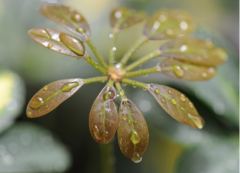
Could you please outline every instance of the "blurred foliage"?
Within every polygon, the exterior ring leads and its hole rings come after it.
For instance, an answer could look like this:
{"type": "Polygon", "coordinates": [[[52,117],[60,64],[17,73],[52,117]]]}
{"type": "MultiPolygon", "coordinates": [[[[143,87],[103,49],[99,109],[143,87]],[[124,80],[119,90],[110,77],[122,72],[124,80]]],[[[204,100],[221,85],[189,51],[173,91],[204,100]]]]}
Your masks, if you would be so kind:
{"type": "MultiPolygon", "coordinates": [[[[129,0],[115,1],[105,0],[101,1],[95,0],[87,1],[69,0],[64,3],[74,6],[81,11],[89,22],[94,42],[104,57],[108,57],[110,42],[108,36],[110,32],[109,17],[110,10],[119,5],[124,5],[138,9],[146,10],[149,14],[160,8],[174,8],[186,10],[194,16],[200,22],[199,29],[192,36],[200,38],[211,38],[216,45],[225,48],[229,55],[229,60],[223,65],[218,67],[218,72],[216,77],[206,82],[183,82],[158,74],[154,74],[142,79],[146,82],[153,82],[168,85],[178,89],[191,99],[199,112],[205,120],[205,127],[201,130],[194,129],[179,123],[170,117],[154,100],[149,93],[128,86],[124,88],[129,97],[143,113],[148,124],[150,133],[149,144],[142,162],[138,164],[133,163],[122,155],[115,138],[114,142],[115,156],[111,161],[116,164],[116,172],[135,172],[142,173],[146,172],[179,173],[226,173],[238,173],[238,149],[239,80],[238,49],[238,1],[231,1],[227,0],[215,1],[205,0],[201,1],[181,0],[177,1],[167,0],[129,0]],[[216,30],[211,28],[217,28],[224,36],[220,35],[216,30]],[[205,24],[211,22],[211,27],[205,24]]],[[[43,27],[49,27],[67,31],[40,15],[38,10],[43,0],[0,0],[0,50],[1,54],[0,61],[0,66],[14,70],[18,75],[11,72],[0,71],[0,87],[8,101],[0,95],[0,130],[5,130],[0,137],[0,171],[9,172],[15,169],[32,172],[65,172],[70,164],[70,157],[63,144],[67,145],[70,149],[73,164],[68,172],[99,172],[100,166],[100,145],[93,140],[90,134],[88,124],[88,117],[92,103],[100,91],[103,85],[89,84],[54,111],[39,119],[27,119],[25,111],[21,109],[22,105],[26,106],[24,88],[21,78],[25,80],[27,93],[26,100],[30,99],[36,92],[46,84],[63,78],[87,78],[99,73],[95,70],[89,70],[87,63],[83,61],[78,62],[74,58],[66,57],[44,49],[32,42],[26,31],[32,28],[43,27]],[[41,127],[26,123],[19,123],[23,121],[30,121],[43,126],[41,127]],[[16,124],[6,129],[20,113],[16,124]],[[57,134],[61,140],[56,140],[52,137],[52,133],[57,134]],[[47,137],[41,137],[42,131],[47,137]],[[52,145],[42,145],[48,142],[52,145]],[[10,109],[17,105],[15,110],[10,109]]],[[[142,27],[130,29],[119,35],[117,46],[117,54],[119,59],[132,43],[138,38],[142,27]]],[[[135,54],[133,58],[139,58],[158,47],[158,41],[153,41],[144,46],[135,54]]],[[[159,62],[158,58],[139,68],[150,67],[159,62]]],[[[64,0],[49,0],[47,1],[62,3],[64,0]]]]}

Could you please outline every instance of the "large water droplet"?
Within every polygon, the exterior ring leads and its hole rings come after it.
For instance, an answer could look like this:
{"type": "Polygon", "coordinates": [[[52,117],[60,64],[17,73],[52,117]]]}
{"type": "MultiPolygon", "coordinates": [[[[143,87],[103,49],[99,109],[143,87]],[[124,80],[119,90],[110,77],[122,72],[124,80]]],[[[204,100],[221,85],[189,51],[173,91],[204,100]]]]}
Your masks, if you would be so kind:
{"type": "Polygon", "coordinates": [[[139,133],[137,131],[133,130],[132,131],[130,135],[130,139],[133,144],[137,144],[141,141],[141,137],[139,133]]]}
{"type": "Polygon", "coordinates": [[[140,163],[142,160],[142,158],[139,153],[135,152],[133,154],[132,161],[135,163],[140,163]]]}
{"type": "Polygon", "coordinates": [[[102,138],[102,137],[96,124],[94,127],[94,128],[93,132],[94,136],[97,140],[101,140],[102,138]]]}
{"type": "Polygon", "coordinates": [[[54,46],[52,45],[54,44],[50,43],[46,46],[50,49],[54,46]]]}
{"type": "Polygon", "coordinates": [[[172,95],[172,91],[170,90],[168,90],[168,94],[171,95],[172,95]]]}
{"type": "Polygon", "coordinates": [[[109,132],[107,130],[105,133],[105,137],[108,137],[109,136],[109,132]]]}
{"type": "Polygon", "coordinates": [[[103,113],[99,114],[99,118],[103,118],[103,114],[101,114],[103,113]]]}
{"type": "Polygon", "coordinates": [[[180,96],[180,100],[184,102],[186,101],[186,98],[184,94],[181,94],[180,96]]]}
{"type": "Polygon", "coordinates": [[[183,77],[184,75],[184,70],[179,66],[178,65],[174,65],[173,67],[173,71],[176,76],[179,77],[183,77]]]}
{"type": "Polygon", "coordinates": [[[161,101],[162,103],[166,103],[166,99],[164,98],[162,98],[161,101]]]}
{"type": "Polygon", "coordinates": [[[196,116],[194,116],[190,114],[188,114],[188,116],[197,127],[197,128],[202,129],[204,124],[202,120],[200,120],[202,119],[196,116]]]}
{"type": "Polygon", "coordinates": [[[127,125],[131,125],[132,123],[130,119],[129,119],[127,123],[129,124],[127,125]]]}
{"type": "Polygon", "coordinates": [[[122,114],[122,118],[123,120],[127,120],[128,117],[127,114],[122,114]]]}
{"type": "Polygon", "coordinates": [[[189,107],[191,108],[195,107],[194,106],[192,102],[189,102],[189,107]]]}
{"type": "Polygon", "coordinates": [[[47,85],[42,88],[46,91],[48,90],[48,86],[47,85]]]}
{"type": "Polygon", "coordinates": [[[103,98],[105,101],[109,99],[114,99],[115,97],[115,92],[113,90],[109,90],[107,93],[103,94],[103,98]]]}
{"type": "Polygon", "coordinates": [[[80,28],[75,29],[77,30],[77,32],[81,33],[85,33],[86,32],[84,28],[78,27],[80,28]]]}
{"type": "Polygon", "coordinates": [[[84,19],[83,18],[80,14],[76,13],[73,13],[71,17],[71,19],[75,22],[80,22],[84,19]]]}
{"type": "Polygon", "coordinates": [[[157,95],[160,94],[160,90],[159,89],[155,89],[154,91],[157,95]]]}
{"type": "Polygon", "coordinates": [[[32,98],[31,102],[29,106],[33,109],[37,109],[39,108],[43,105],[44,101],[43,98],[39,97],[33,97],[33,100],[32,98]]]}
{"type": "Polygon", "coordinates": [[[78,86],[80,84],[77,82],[71,82],[67,83],[63,84],[63,85],[61,89],[62,92],[69,92],[74,88],[78,86]]]}
{"type": "Polygon", "coordinates": [[[175,104],[177,103],[175,99],[172,99],[170,100],[173,105],[177,105],[175,104]]]}

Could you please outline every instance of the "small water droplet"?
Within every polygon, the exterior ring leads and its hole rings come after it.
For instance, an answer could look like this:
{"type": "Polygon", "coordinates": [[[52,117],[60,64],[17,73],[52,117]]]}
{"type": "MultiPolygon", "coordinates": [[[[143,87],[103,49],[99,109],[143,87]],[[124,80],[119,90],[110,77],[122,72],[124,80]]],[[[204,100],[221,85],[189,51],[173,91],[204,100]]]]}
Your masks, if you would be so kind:
{"type": "Polygon", "coordinates": [[[48,86],[47,85],[42,88],[46,91],[48,90],[48,86]]]}
{"type": "Polygon", "coordinates": [[[116,116],[112,117],[115,119],[116,119],[116,116]]]}
{"type": "Polygon", "coordinates": [[[134,152],[133,155],[132,160],[134,163],[138,163],[142,161],[142,158],[139,153],[134,152]]]}
{"type": "Polygon", "coordinates": [[[43,98],[39,97],[33,97],[33,100],[32,98],[31,102],[29,106],[33,109],[37,109],[40,108],[43,104],[44,103],[43,98]]]}
{"type": "Polygon", "coordinates": [[[197,128],[202,129],[204,124],[203,122],[199,117],[191,115],[192,114],[188,114],[188,116],[197,127],[197,128]]]}
{"type": "Polygon", "coordinates": [[[102,138],[102,137],[96,124],[94,127],[94,128],[93,132],[94,136],[97,140],[101,140],[102,138]]]}
{"type": "Polygon", "coordinates": [[[118,49],[115,47],[113,47],[112,50],[115,51],[118,49]]]}
{"type": "Polygon", "coordinates": [[[105,137],[108,137],[109,135],[108,131],[105,132],[105,137]]]}
{"type": "Polygon", "coordinates": [[[61,91],[64,92],[69,92],[74,88],[78,86],[80,84],[77,82],[70,82],[63,84],[61,88],[61,91]]]}
{"type": "Polygon", "coordinates": [[[124,90],[121,89],[119,93],[121,95],[119,96],[124,96],[125,94],[124,90]]]}
{"type": "Polygon", "coordinates": [[[74,22],[78,22],[77,23],[82,21],[83,19],[83,18],[80,14],[76,13],[73,13],[71,17],[71,18],[74,22]]]}
{"type": "Polygon", "coordinates": [[[184,102],[186,101],[186,98],[184,94],[181,94],[180,96],[180,100],[184,102]]]}
{"type": "Polygon", "coordinates": [[[103,98],[105,101],[109,99],[114,99],[115,97],[115,92],[113,90],[109,90],[107,93],[103,94],[103,98]]]}
{"type": "Polygon", "coordinates": [[[163,22],[168,18],[164,15],[162,13],[159,17],[159,20],[163,22]]]}
{"type": "Polygon", "coordinates": [[[127,125],[131,125],[132,123],[130,119],[129,119],[127,123],[129,124],[127,125]]]}
{"type": "Polygon", "coordinates": [[[134,120],[135,125],[138,121],[137,118],[136,120],[134,120]]]}
{"type": "Polygon", "coordinates": [[[110,127],[112,127],[112,123],[110,121],[109,126],[110,127]]]}
{"type": "Polygon", "coordinates": [[[99,114],[99,118],[103,118],[103,114],[101,114],[103,113],[99,114]]]}
{"type": "Polygon", "coordinates": [[[184,21],[183,20],[180,24],[180,28],[183,30],[186,30],[188,28],[188,24],[184,21]]]}
{"type": "Polygon", "coordinates": [[[168,90],[168,94],[171,95],[172,95],[172,91],[170,90],[168,90]]]}
{"type": "Polygon", "coordinates": [[[109,109],[109,106],[107,104],[106,108],[109,109]]]}
{"type": "Polygon", "coordinates": [[[174,65],[173,67],[173,71],[176,76],[179,77],[183,77],[184,75],[184,70],[179,66],[178,65],[174,65]]]}
{"type": "Polygon", "coordinates": [[[85,29],[84,29],[80,27],[76,29],[77,31],[77,32],[81,33],[85,33],[85,29]]]}
{"type": "Polygon", "coordinates": [[[208,70],[209,73],[214,73],[215,71],[216,70],[212,67],[211,66],[208,70]]]}
{"type": "Polygon", "coordinates": [[[169,35],[173,35],[173,33],[172,29],[167,29],[166,33],[169,35]]]}
{"type": "Polygon", "coordinates": [[[109,38],[113,38],[113,34],[109,34],[109,38]]]}
{"type": "Polygon", "coordinates": [[[122,86],[125,87],[128,85],[124,83],[123,84],[122,82],[122,86]]]}
{"type": "Polygon", "coordinates": [[[122,118],[123,120],[127,120],[128,117],[127,114],[122,114],[122,118]]]}
{"type": "Polygon", "coordinates": [[[160,90],[159,89],[155,89],[154,91],[157,95],[160,94],[160,90]]]}
{"type": "Polygon", "coordinates": [[[50,43],[46,46],[50,49],[54,46],[52,45],[54,44],[50,43]]]}
{"type": "Polygon", "coordinates": [[[141,141],[141,137],[139,133],[135,130],[132,130],[130,135],[130,139],[133,144],[137,144],[141,141]]]}
{"type": "Polygon", "coordinates": [[[207,73],[202,73],[202,75],[204,78],[207,77],[207,73]]]}
{"type": "Polygon", "coordinates": [[[43,43],[46,41],[43,39],[42,42],[43,43]]]}
{"type": "Polygon", "coordinates": [[[194,106],[192,102],[189,102],[189,107],[191,108],[195,107],[194,106]]]}
{"type": "Polygon", "coordinates": [[[173,105],[177,105],[175,104],[177,103],[175,99],[172,99],[170,100],[173,105]]]}
{"type": "Polygon", "coordinates": [[[166,103],[166,99],[164,98],[162,98],[161,101],[162,103],[166,103]]]}

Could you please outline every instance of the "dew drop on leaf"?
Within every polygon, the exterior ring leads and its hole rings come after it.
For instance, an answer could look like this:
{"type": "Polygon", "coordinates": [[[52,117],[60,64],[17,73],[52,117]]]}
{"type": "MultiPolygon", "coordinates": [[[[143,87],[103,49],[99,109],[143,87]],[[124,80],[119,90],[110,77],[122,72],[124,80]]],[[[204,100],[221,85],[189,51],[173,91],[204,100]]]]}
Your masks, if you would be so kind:
{"type": "Polygon", "coordinates": [[[44,103],[43,98],[39,97],[34,97],[31,102],[29,106],[33,109],[37,109],[41,107],[43,104],[44,103]]]}
{"type": "Polygon", "coordinates": [[[180,100],[184,102],[186,101],[186,98],[184,94],[181,94],[180,96],[180,100]]]}
{"type": "Polygon", "coordinates": [[[71,17],[71,19],[75,22],[79,22],[83,21],[83,19],[81,15],[77,13],[73,13],[71,17]]]}
{"type": "Polygon", "coordinates": [[[173,105],[176,105],[176,100],[174,99],[172,99],[170,100],[173,105]]]}
{"type": "Polygon", "coordinates": [[[160,90],[156,89],[154,91],[156,94],[160,94],[160,90]]]}
{"type": "Polygon", "coordinates": [[[68,82],[70,83],[66,83],[62,85],[61,91],[64,92],[69,92],[74,88],[78,86],[80,84],[77,82],[68,82]]]}
{"type": "Polygon", "coordinates": [[[127,124],[128,122],[128,125],[130,125],[132,124],[131,120],[128,120],[127,124]]]}
{"type": "Polygon", "coordinates": [[[164,98],[162,98],[161,101],[162,103],[166,103],[166,99],[164,98]]]}
{"type": "Polygon", "coordinates": [[[142,158],[139,153],[134,152],[132,159],[133,162],[136,163],[140,163],[142,160],[142,158]]]}
{"type": "Polygon", "coordinates": [[[42,88],[46,91],[48,90],[48,86],[47,85],[42,88]]]}
{"type": "Polygon", "coordinates": [[[168,90],[168,94],[171,95],[172,95],[172,91],[170,90],[168,90]]]}
{"type": "Polygon", "coordinates": [[[101,140],[102,138],[102,137],[97,126],[95,125],[94,130],[93,134],[94,132],[94,136],[97,140],[101,140]]]}
{"type": "Polygon", "coordinates": [[[194,106],[192,102],[189,102],[189,106],[190,108],[194,108],[194,106]]]}
{"type": "Polygon", "coordinates": [[[128,116],[127,118],[127,114],[122,114],[122,118],[123,120],[127,120],[128,116]]]}
{"type": "Polygon", "coordinates": [[[53,44],[49,43],[47,46],[49,49],[53,47],[53,44]]]}
{"type": "Polygon", "coordinates": [[[136,130],[132,130],[131,134],[130,135],[130,139],[133,144],[137,144],[141,141],[141,137],[139,133],[138,135],[138,132],[136,130]]]}
{"type": "Polygon", "coordinates": [[[173,71],[176,76],[179,77],[183,77],[184,75],[184,70],[179,66],[178,65],[174,65],[173,67],[173,71]]]}
{"type": "Polygon", "coordinates": [[[197,127],[197,128],[202,129],[204,124],[203,119],[201,119],[198,117],[194,116],[190,114],[188,114],[188,116],[197,127]]]}

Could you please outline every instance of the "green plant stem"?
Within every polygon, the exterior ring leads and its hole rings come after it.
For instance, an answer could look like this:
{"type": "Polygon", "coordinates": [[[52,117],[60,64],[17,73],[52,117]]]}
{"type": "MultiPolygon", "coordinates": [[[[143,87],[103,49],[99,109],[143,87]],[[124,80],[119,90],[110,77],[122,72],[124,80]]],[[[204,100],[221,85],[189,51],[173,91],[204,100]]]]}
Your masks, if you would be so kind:
{"type": "Polygon", "coordinates": [[[105,69],[96,62],[88,55],[85,57],[85,60],[100,72],[104,75],[108,74],[107,73],[106,69],[105,69]]]}
{"type": "Polygon", "coordinates": [[[136,86],[141,88],[145,88],[143,89],[148,88],[148,84],[143,83],[133,80],[125,78],[123,78],[121,82],[122,82],[129,85],[136,86]]]}
{"type": "Polygon", "coordinates": [[[144,36],[142,36],[139,40],[138,39],[134,45],[130,47],[130,49],[126,52],[121,61],[122,64],[125,65],[133,53],[141,46],[148,41],[146,37],[144,36]]]}
{"type": "Polygon", "coordinates": [[[159,67],[155,67],[146,69],[143,70],[135,71],[127,73],[126,74],[124,77],[126,78],[130,78],[143,75],[153,73],[160,72],[160,71],[159,67]]]}
{"type": "Polygon", "coordinates": [[[117,89],[120,93],[121,98],[123,99],[127,99],[124,93],[125,93],[121,86],[119,82],[116,82],[115,85],[117,89]]]}
{"type": "Polygon", "coordinates": [[[116,44],[116,40],[117,34],[115,31],[113,31],[111,39],[110,56],[109,54],[109,64],[110,66],[113,65],[115,58],[115,52],[116,50],[115,51],[114,48],[116,49],[115,44],[116,44]]]}
{"type": "Polygon", "coordinates": [[[145,56],[134,62],[125,68],[125,69],[127,72],[130,71],[144,63],[152,59],[161,55],[161,51],[158,49],[149,54],[145,56]]]}
{"type": "Polygon", "coordinates": [[[108,68],[108,66],[106,62],[96,48],[89,37],[88,36],[85,40],[95,55],[99,61],[102,66],[106,69],[108,68]]]}
{"type": "Polygon", "coordinates": [[[102,77],[97,77],[85,79],[83,79],[84,84],[92,83],[97,82],[108,81],[108,77],[106,76],[100,76],[102,77]]]}
{"type": "Polygon", "coordinates": [[[112,140],[107,144],[103,144],[100,146],[101,160],[101,165],[102,173],[115,173],[115,165],[114,160],[113,149],[114,149],[112,140]]]}

